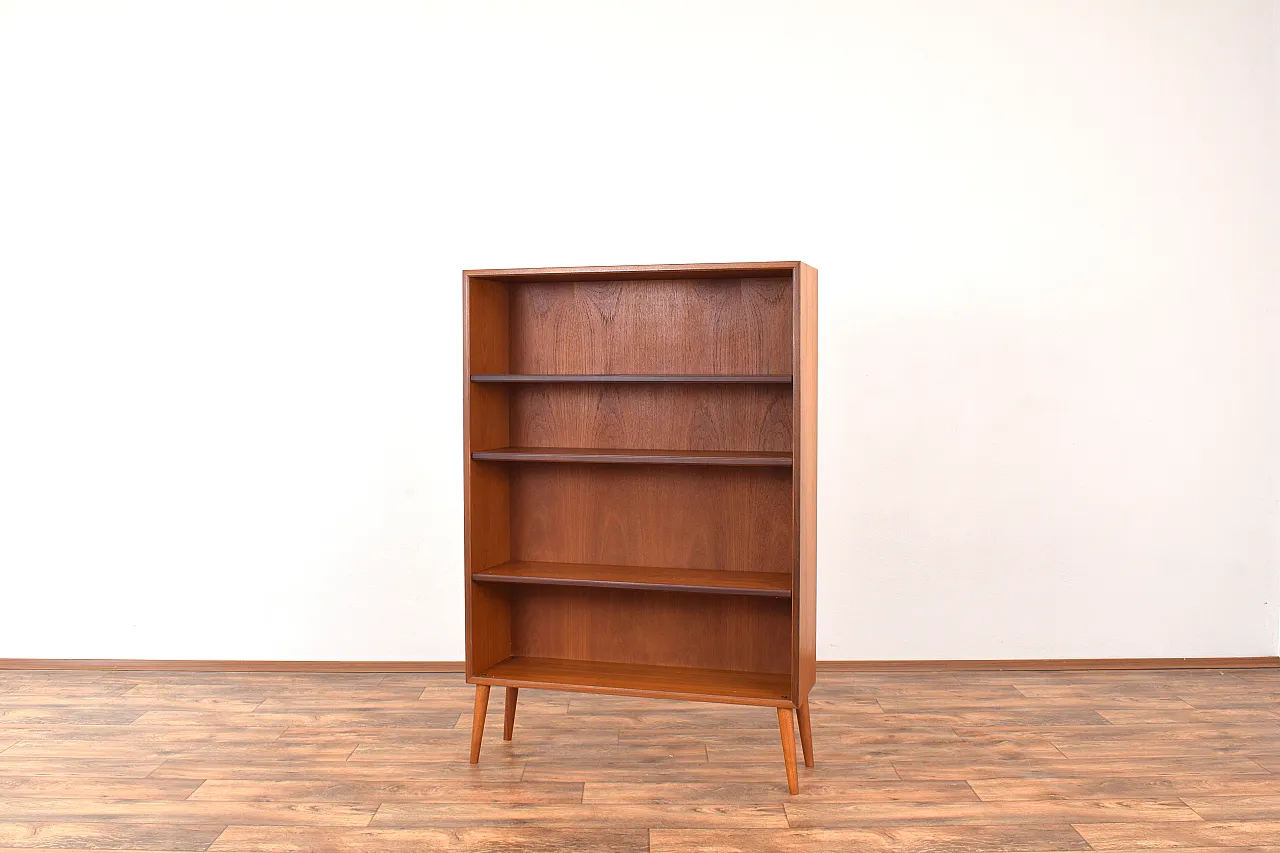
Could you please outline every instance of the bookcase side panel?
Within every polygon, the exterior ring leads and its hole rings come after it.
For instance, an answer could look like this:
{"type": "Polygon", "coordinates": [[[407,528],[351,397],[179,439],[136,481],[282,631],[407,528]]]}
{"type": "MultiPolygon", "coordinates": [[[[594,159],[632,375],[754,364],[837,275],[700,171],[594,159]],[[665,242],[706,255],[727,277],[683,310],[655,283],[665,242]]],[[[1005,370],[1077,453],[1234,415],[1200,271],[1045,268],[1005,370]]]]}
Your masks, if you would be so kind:
{"type": "Polygon", "coordinates": [[[806,696],[816,681],[817,465],[818,355],[818,274],[816,269],[800,263],[796,278],[796,336],[794,376],[794,392],[795,442],[793,471],[796,510],[795,535],[797,549],[793,602],[796,659],[795,686],[797,702],[806,696]]]}
{"type": "Polygon", "coordinates": [[[477,386],[470,382],[471,372],[506,372],[509,364],[509,289],[502,284],[481,279],[468,279],[465,286],[464,367],[465,576],[467,677],[511,654],[511,613],[508,599],[496,591],[471,581],[472,573],[510,560],[510,479],[505,467],[472,461],[471,451],[505,446],[509,439],[510,406],[507,389],[477,386]]]}

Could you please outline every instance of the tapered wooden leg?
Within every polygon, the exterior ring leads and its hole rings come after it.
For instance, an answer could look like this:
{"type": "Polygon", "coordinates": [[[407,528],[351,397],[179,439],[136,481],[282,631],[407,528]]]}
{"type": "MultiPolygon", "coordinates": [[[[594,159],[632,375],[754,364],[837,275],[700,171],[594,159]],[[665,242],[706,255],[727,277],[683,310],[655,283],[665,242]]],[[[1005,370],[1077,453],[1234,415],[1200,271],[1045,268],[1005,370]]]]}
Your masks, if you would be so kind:
{"type": "Polygon", "coordinates": [[[512,740],[518,692],[518,688],[508,686],[506,689],[504,712],[504,718],[503,739],[508,741],[512,740]]]}
{"type": "Polygon", "coordinates": [[[470,757],[470,764],[478,763],[490,691],[490,685],[477,685],[474,705],[470,757]]]}
{"type": "Polygon", "coordinates": [[[788,708],[778,708],[778,716],[789,792],[794,795],[799,793],[795,740],[795,727],[793,711],[788,708]]]}
{"type": "Polygon", "coordinates": [[[809,706],[807,696],[798,709],[798,722],[805,767],[814,767],[812,735],[809,706]]]}

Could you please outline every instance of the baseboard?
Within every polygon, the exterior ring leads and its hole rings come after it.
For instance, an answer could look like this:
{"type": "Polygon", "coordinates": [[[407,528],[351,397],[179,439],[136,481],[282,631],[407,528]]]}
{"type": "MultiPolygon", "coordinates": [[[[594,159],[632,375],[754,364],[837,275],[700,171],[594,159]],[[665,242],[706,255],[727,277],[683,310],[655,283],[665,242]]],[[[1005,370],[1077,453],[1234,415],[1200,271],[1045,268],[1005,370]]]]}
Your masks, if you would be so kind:
{"type": "MultiPolygon", "coordinates": [[[[435,673],[464,672],[462,661],[279,661],[80,659],[46,659],[0,658],[0,670],[196,671],[205,672],[376,673],[435,673]]],[[[940,660],[818,661],[817,670],[827,672],[1028,671],[1242,669],[1280,668],[1280,656],[1257,657],[1053,659],[1008,660],[940,660]]]]}
{"type": "Polygon", "coordinates": [[[79,670],[146,671],[335,673],[464,672],[464,663],[460,661],[256,661],[234,660],[185,660],[99,659],[44,659],[0,658],[0,670],[79,670]]]}
{"type": "Polygon", "coordinates": [[[1280,668],[1280,656],[1259,657],[1167,658],[1040,659],[992,660],[907,660],[817,661],[818,671],[837,672],[999,671],[1079,671],[1229,669],[1280,668]]]}

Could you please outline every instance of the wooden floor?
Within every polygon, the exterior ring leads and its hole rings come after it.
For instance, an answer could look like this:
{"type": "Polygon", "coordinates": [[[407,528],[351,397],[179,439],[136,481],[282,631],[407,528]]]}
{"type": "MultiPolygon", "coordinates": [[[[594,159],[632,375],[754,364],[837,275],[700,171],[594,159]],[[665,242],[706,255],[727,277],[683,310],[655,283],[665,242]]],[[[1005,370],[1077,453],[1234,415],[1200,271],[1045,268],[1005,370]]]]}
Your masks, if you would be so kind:
{"type": "Polygon", "coordinates": [[[1280,850],[1280,670],[1150,672],[822,674],[811,698],[817,768],[800,768],[802,794],[787,796],[774,710],[521,690],[514,742],[501,741],[502,690],[494,690],[480,765],[467,764],[472,689],[457,675],[334,675],[64,672],[0,672],[0,850],[32,847],[164,851],[653,851],[659,853],[706,851],[1044,851],[1173,848],[1280,850]]]}

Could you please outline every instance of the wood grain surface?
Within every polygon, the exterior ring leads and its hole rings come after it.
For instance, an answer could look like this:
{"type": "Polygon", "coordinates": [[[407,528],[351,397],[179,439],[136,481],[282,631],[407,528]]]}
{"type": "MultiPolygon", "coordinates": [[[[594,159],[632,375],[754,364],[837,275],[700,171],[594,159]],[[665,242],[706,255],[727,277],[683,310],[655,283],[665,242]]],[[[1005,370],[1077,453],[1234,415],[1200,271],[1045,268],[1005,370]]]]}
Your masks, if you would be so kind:
{"type": "Polygon", "coordinates": [[[793,294],[795,302],[793,372],[797,379],[793,405],[794,425],[793,509],[794,589],[803,591],[792,598],[793,656],[796,663],[792,692],[797,697],[806,697],[816,681],[817,517],[818,366],[818,273],[814,268],[801,263],[798,268],[793,294]]]}
{"type": "MultiPolygon", "coordinates": [[[[510,374],[713,374],[790,375],[792,371],[792,279],[790,269],[785,277],[551,283],[523,282],[510,284],[510,374]]],[[[471,373],[496,373],[475,365],[471,373]]]]}
{"type": "Polygon", "coordinates": [[[775,597],[713,595],[540,585],[522,587],[512,602],[512,654],[536,657],[785,674],[789,669],[790,600],[775,597]]]}
{"type": "Polygon", "coordinates": [[[510,468],[510,560],[773,572],[786,571],[792,564],[791,471],[784,468],[745,468],[702,466],[639,466],[539,464],[494,466],[510,468]]]}
{"type": "Polygon", "coordinates": [[[792,388],[788,385],[719,385],[625,384],[611,385],[572,384],[524,386],[511,389],[510,443],[517,446],[539,447],[558,446],[604,449],[683,449],[701,451],[760,451],[791,454],[792,448],[792,388]]]}
{"type": "MultiPolygon", "coordinates": [[[[815,768],[798,767],[800,794],[791,797],[779,767],[777,715],[764,708],[521,689],[513,741],[489,738],[479,765],[467,764],[475,689],[455,673],[352,674],[54,671],[0,671],[0,850],[295,851],[609,851],[615,853],[902,851],[977,852],[1165,849],[1184,852],[1280,851],[1280,670],[824,673],[808,703],[819,752],[815,768]]],[[[490,713],[506,700],[497,690],[490,713]]]]}

